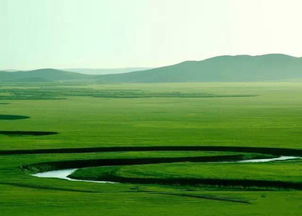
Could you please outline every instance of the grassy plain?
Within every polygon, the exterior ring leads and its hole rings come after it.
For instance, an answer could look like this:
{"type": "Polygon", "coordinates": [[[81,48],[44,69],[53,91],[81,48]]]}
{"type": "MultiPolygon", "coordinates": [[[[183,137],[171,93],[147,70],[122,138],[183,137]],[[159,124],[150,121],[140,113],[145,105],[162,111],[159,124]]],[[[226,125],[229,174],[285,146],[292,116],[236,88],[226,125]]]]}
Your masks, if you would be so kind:
{"type": "MultiPolygon", "coordinates": [[[[26,133],[14,135],[0,134],[0,150],[18,150],[71,148],[138,146],[226,146],[288,148],[302,149],[302,98],[302,83],[291,83],[186,83],[164,84],[118,84],[114,85],[56,84],[42,85],[38,84],[10,84],[2,85],[0,89],[0,131],[46,131],[59,133],[55,135],[34,136],[26,133]],[[18,119],[4,116],[25,116],[30,118],[18,119]]],[[[67,181],[56,179],[42,179],[31,176],[19,167],[25,165],[44,162],[72,160],[115,158],[169,157],[223,155],[232,153],[220,152],[112,152],[98,153],[6,154],[0,154],[0,216],[59,215],[109,215],[119,216],[136,215],[254,215],[301,215],[301,190],[241,190],[215,188],[149,184],[99,184],[67,181]],[[248,204],[222,200],[224,199],[249,201],[248,204]],[[195,194],[204,198],[195,198],[195,194]]],[[[142,176],[155,167],[162,174],[169,175],[194,176],[214,175],[221,178],[241,178],[255,179],[254,173],[260,179],[275,179],[300,181],[300,162],[278,162],[280,170],[275,163],[239,166],[233,165],[188,165],[170,164],[144,165],[151,169],[143,169],[142,176]],[[217,168],[219,173],[211,172],[217,168]]],[[[132,165],[125,174],[129,175],[134,170],[132,165]]]]}

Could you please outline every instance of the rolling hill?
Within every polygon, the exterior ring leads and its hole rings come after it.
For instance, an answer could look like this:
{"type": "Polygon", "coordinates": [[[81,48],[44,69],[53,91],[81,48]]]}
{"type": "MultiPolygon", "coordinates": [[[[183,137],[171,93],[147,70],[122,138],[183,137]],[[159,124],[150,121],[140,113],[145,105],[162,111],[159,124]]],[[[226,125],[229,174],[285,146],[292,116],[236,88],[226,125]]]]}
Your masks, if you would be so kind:
{"type": "Polygon", "coordinates": [[[124,73],[137,71],[141,71],[146,70],[151,68],[99,68],[101,69],[95,68],[69,68],[67,69],[62,69],[65,71],[80,73],[85,74],[99,75],[110,74],[119,74],[124,73]]]}
{"type": "Polygon", "coordinates": [[[281,54],[270,54],[258,56],[241,55],[235,56],[219,56],[200,61],[186,61],[178,64],[152,69],[118,74],[98,75],[94,75],[84,74],[53,69],[42,69],[30,71],[14,72],[0,72],[0,82],[45,82],[68,81],[83,81],[109,83],[126,82],[201,82],[229,82],[252,81],[275,81],[298,80],[302,78],[302,58],[299,58],[281,54]]]}
{"type": "Polygon", "coordinates": [[[92,76],[76,73],[53,69],[37,69],[39,70],[26,71],[22,71],[10,72],[4,71],[0,72],[0,82],[47,82],[66,81],[89,80],[95,78],[92,76]]]}
{"type": "Polygon", "coordinates": [[[220,56],[200,61],[187,61],[174,65],[142,71],[113,75],[105,75],[99,78],[104,82],[227,82],[250,81],[276,81],[302,78],[302,59],[290,56],[279,54],[268,54],[270,55],[254,56],[243,55],[237,56],[220,56]]]}

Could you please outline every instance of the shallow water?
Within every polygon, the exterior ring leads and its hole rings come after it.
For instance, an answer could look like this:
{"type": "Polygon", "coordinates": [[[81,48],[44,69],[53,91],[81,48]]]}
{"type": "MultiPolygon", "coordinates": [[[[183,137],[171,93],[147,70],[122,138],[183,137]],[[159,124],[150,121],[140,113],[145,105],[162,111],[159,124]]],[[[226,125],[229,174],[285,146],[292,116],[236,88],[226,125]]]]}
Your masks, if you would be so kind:
{"type": "Polygon", "coordinates": [[[288,160],[297,159],[300,157],[290,156],[282,156],[275,158],[259,159],[252,159],[246,160],[236,161],[239,163],[261,163],[266,162],[281,161],[288,160]]]}
{"type": "Polygon", "coordinates": [[[57,178],[72,181],[90,182],[95,183],[114,183],[116,182],[104,181],[100,181],[86,180],[82,180],[70,178],[68,176],[75,172],[78,169],[64,169],[62,170],[56,170],[44,172],[37,173],[32,175],[33,176],[44,178],[57,178]]]}
{"type": "MultiPolygon", "coordinates": [[[[34,176],[44,178],[55,178],[67,180],[72,181],[86,182],[97,183],[117,183],[115,182],[107,181],[103,181],[85,180],[75,179],[68,177],[70,175],[76,171],[77,170],[79,169],[75,168],[74,169],[70,169],[56,170],[44,172],[37,173],[31,175],[34,176]]],[[[274,158],[258,159],[252,159],[244,160],[229,162],[219,162],[222,163],[263,163],[267,162],[280,161],[296,159],[300,158],[301,157],[289,156],[281,156],[279,157],[274,158]]]]}

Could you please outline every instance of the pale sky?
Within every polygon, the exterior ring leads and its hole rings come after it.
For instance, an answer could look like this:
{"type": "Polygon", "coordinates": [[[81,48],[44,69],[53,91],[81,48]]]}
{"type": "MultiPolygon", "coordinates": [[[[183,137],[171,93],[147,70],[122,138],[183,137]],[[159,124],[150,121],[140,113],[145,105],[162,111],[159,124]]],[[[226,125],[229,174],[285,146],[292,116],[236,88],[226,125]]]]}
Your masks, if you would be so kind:
{"type": "Polygon", "coordinates": [[[302,56],[302,0],[0,0],[0,69],[68,68],[113,68],[136,67],[154,67],[172,64],[187,60],[200,60],[218,55],[228,55],[245,54],[256,55],[270,53],[282,53],[297,56],[302,56]]]}

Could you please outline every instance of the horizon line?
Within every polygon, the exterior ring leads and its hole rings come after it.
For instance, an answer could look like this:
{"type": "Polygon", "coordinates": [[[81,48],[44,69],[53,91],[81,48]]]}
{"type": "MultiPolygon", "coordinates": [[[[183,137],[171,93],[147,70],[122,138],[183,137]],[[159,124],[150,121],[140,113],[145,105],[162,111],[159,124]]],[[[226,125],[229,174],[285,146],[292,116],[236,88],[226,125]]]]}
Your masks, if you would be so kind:
{"type": "Polygon", "coordinates": [[[283,53],[279,53],[275,52],[277,53],[254,54],[255,55],[249,54],[225,54],[208,57],[198,60],[186,60],[180,61],[176,63],[161,65],[147,67],[149,66],[143,66],[115,67],[66,67],[46,67],[48,66],[35,68],[21,69],[12,68],[8,69],[1,69],[0,67],[0,71],[9,72],[16,72],[29,71],[46,69],[65,70],[85,69],[90,70],[105,70],[134,69],[151,69],[174,65],[179,64],[185,62],[196,62],[203,61],[214,58],[219,57],[226,57],[247,56],[254,57],[270,55],[282,55],[291,57],[296,58],[302,58],[302,56],[297,56],[283,53]]]}

